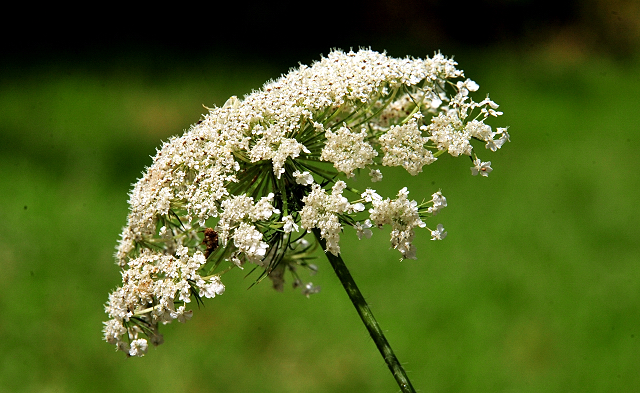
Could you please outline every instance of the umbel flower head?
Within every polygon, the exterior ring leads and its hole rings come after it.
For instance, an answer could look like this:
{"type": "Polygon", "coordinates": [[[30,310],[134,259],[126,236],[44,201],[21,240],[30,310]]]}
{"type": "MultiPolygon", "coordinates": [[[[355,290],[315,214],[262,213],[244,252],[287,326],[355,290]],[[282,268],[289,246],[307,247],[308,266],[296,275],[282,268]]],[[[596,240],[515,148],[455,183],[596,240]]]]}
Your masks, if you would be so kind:
{"type": "MultiPolygon", "coordinates": [[[[181,136],[169,139],[158,151],[152,163],[130,193],[130,211],[117,248],[116,258],[122,272],[122,285],[112,292],[105,307],[110,319],[104,326],[104,339],[131,356],[143,356],[150,342],[156,345],[163,341],[157,326],[177,320],[183,322],[191,318],[190,301],[216,297],[226,290],[220,276],[231,268],[254,264],[263,271],[258,280],[269,276],[275,288],[281,290],[288,271],[306,296],[319,290],[310,283],[302,283],[297,272],[301,268],[318,269],[308,261],[317,240],[304,234],[318,230],[328,253],[340,254],[340,237],[345,226],[355,227],[358,238],[371,237],[373,227],[391,227],[390,245],[405,258],[416,258],[414,230],[428,227],[424,221],[448,205],[440,190],[421,203],[411,200],[407,188],[400,189],[395,198],[384,198],[371,188],[357,192],[346,183],[358,172],[365,169],[373,182],[383,181],[383,166],[401,166],[414,176],[444,153],[472,158],[471,174],[487,176],[492,168],[476,156],[472,142],[477,141],[493,152],[510,139],[505,127],[494,129],[484,121],[502,114],[488,97],[476,103],[469,95],[480,87],[456,68],[457,63],[438,53],[427,59],[398,59],[366,49],[354,52],[334,51],[311,66],[302,66],[241,99],[232,96],[222,107],[214,108],[181,136]]],[[[443,239],[446,234],[441,224],[431,231],[433,241],[443,239]]]]}

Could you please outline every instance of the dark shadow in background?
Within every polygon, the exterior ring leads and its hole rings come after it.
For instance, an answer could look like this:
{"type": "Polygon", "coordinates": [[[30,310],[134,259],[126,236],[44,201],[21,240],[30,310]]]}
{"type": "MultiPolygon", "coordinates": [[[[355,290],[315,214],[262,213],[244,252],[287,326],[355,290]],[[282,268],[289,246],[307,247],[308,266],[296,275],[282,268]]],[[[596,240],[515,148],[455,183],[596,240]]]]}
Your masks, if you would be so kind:
{"type": "Polygon", "coordinates": [[[446,53],[454,53],[467,49],[482,49],[498,45],[513,49],[535,46],[555,35],[569,35],[571,42],[620,59],[634,57],[640,42],[640,7],[635,0],[490,0],[467,2],[444,0],[425,1],[411,0],[279,2],[209,2],[197,5],[168,3],[143,9],[102,7],[86,12],[76,8],[47,10],[38,5],[38,10],[13,11],[14,17],[23,22],[15,25],[6,22],[3,35],[2,66],[22,69],[43,66],[56,62],[89,62],[93,68],[111,67],[116,62],[136,63],[158,72],[179,62],[196,62],[213,54],[243,61],[277,62],[289,66],[309,62],[333,48],[344,49],[366,47],[381,51],[386,50],[393,56],[423,56],[439,49],[446,53]]]}

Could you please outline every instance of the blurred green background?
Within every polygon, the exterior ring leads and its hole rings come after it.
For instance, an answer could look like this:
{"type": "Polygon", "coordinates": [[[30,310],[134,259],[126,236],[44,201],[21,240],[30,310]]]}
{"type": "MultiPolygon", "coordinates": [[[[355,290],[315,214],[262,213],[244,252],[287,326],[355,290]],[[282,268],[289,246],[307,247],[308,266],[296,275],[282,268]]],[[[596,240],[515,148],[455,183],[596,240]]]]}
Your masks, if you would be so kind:
{"type": "MultiPolygon", "coordinates": [[[[0,392],[391,392],[399,390],[326,260],[318,259],[320,273],[312,279],[323,291],[309,299],[289,288],[277,294],[267,282],[247,290],[252,281],[239,270],[224,276],[227,292],[196,310],[191,322],[164,326],[165,343],[141,358],[127,359],[102,340],[103,303],[121,280],[112,253],[127,214],[127,193],[161,142],[199,120],[205,106],[222,105],[230,95],[243,96],[300,63],[310,63],[333,48],[368,47],[400,57],[429,55],[438,49],[455,60],[505,112],[493,126],[508,126],[513,140],[497,153],[479,151],[483,159],[492,161],[494,170],[489,178],[471,177],[468,160],[444,157],[415,178],[387,169],[382,191],[390,197],[405,185],[418,201],[441,188],[450,206],[428,224],[443,223],[450,234],[444,242],[430,242],[427,233],[418,234],[418,260],[398,262],[399,254],[388,249],[388,232],[375,232],[373,239],[358,241],[350,228],[343,234],[343,256],[417,389],[422,392],[629,392],[640,386],[640,269],[639,188],[640,112],[639,9],[635,1],[540,2],[536,1],[479,1],[462,15],[446,15],[447,2],[377,1],[341,7],[342,15],[358,15],[358,22],[330,28],[323,13],[278,19],[290,4],[275,6],[239,4],[225,16],[208,9],[187,9],[160,20],[155,13],[79,18],[70,24],[49,22],[35,40],[4,34],[0,86],[0,392]]],[[[43,13],[35,25],[49,18],[43,13]]]]}

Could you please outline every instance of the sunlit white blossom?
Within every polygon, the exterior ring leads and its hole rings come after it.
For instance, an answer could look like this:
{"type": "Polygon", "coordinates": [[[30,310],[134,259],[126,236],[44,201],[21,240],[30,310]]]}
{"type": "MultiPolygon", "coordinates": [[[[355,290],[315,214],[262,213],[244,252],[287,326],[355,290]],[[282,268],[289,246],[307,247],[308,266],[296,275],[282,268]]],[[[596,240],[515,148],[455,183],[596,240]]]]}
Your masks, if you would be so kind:
{"type": "Polygon", "coordinates": [[[440,210],[447,206],[447,201],[445,197],[443,195],[441,191],[438,191],[432,195],[432,201],[433,205],[427,209],[427,211],[435,216],[440,210]]]}
{"type": "Polygon", "coordinates": [[[369,173],[372,182],[377,182],[382,181],[383,177],[383,176],[380,170],[376,169],[371,169],[369,173]]]}
{"type": "Polygon", "coordinates": [[[506,128],[497,128],[497,132],[493,134],[493,139],[487,140],[485,147],[490,150],[494,152],[502,147],[509,139],[509,135],[506,128]],[[498,136],[497,140],[494,136],[498,136]]]}
{"type": "Polygon", "coordinates": [[[200,295],[209,298],[213,298],[217,295],[221,295],[225,292],[225,287],[220,280],[219,276],[214,276],[207,281],[201,288],[200,295]]]}
{"type": "MultiPolygon", "coordinates": [[[[472,175],[487,176],[492,170],[490,161],[481,162],[474,149],[483,145],[490,152],[501,148],[510,138],[506,127],[494,128],[486,122],[503,114],[488,96],[478,102],[473,97],[481,86],[464,75],[454,60],[439,53],[427,58],[394,58],[371,50],[347,51],[334,50],[310,66],[303,65],[241,98],[231,97],[220,107],[214,107],[182,135],[171,137],[161,145],[151,163],[129,193],[129,212],[114,255],[121,272],[122,284],[111,292],[104,307],[109,319],[103,327],[104,340],[130,356],[145,355],[149,342],[157,346],[163,339],[157,327],[177,320],[184,323],[192,317],[191,302],[224,294],[223,273],[252,264],[258,267],[256,282],[267,276],[278,291],[284,289],[285,275],[290,274],[295,285],[307,296],[318,292],[319,288],[302,280],[298,272],[302,267],[314,274],[318,266],[308,263],[316,246],[324,243],[324,253],[339,256],[344,227],[354,227],[359,240],[371,237],[373,227],[390,227],[390,244],[405,260],[418,258],[414,231],[426,227],[426,222],[448,205],[440,190],[422,202],[411,200],[406,186],[392,199],[374,189],[359,189],[358,180],[368,174],[373,183],[382,182],[381,166],[398,166],[416,176],[443,154],[473,157],[472,175]]],[[[447,233],[440,223],[431,233],[432,240],[443,239],[447,233]]]]}
{"type": "Polygon", "coordinates": [[[233,236],[234,241],[234,245],[237,249],[239,254],[243,254],[249,262],[258,262],[264,257],[269,246],[266,242],[263,241],[263,234],[250,224],[243,222],[236,229],[233,236]]]}
{"type": "Polygon", "coordinates": [[[291,215],[290,215],[283,217],[284,226],[283,227],[284,232],[289,233],[298,231],[299,227],[296,222],[291,215]]]}
{"type": "Polygon", "coordinates": [[[378,201],[382,200],[382,197],[378,194],[377,194],[375,190],[371,189],[366,189],[361,195],[362,198],[367,202],[378,201]]]}
{"type": "Polygon", "coordinates": [[[293,172],[293,176],[295,177],[297,185],[298,184],[305,185],[309,185],[313,183],[314,182],[313,177],[308,171],[301,172],[297,170],[293,172]]]}
{"type": "Polygon", "coordinates": [[[447,236],[447,232],[443,230],[445,229],[444,228],[442,224],[438,224],[436,230],[431,230],[431,240],[442,240],[447,236]]]}
{"type": "Polygon", "coordinates": [[[142,356],[147,353],[148,345],[147,340],[145,339],[140,338],[140,339],[133,340],[130,344],[129,355],[130,356],[142,356]]]}
{"type": "Polygon", "coordinates": [[[489,173],[493,170],[490,165],[491,165],[491,161],[485,162],[483,162],[479,159],[475,159],[473,162],[474,166],[470,168],[473,176],[475,176],[479,174],[481,174],[481,176],[487,177],[489,173]]]}

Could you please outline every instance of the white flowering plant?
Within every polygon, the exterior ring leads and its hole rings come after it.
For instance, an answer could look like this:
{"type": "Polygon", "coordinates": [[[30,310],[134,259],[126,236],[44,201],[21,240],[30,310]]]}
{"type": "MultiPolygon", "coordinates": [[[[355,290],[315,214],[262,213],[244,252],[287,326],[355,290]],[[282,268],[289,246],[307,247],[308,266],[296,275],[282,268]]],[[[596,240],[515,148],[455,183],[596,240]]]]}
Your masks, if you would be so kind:
{"type": "Polygon", "coordinates": [[[216,107],[184,133],[165,142],[129,195],[130,211],[117,248],[116,259],[122,273],[122,285],[111,293],[104,309],[110,318],[104,325],[104,339],[129,356],[144,356],[150,343],[156,346],[164,341],[158,327],[176,320],[183,323],[192,317],[191,302],[224,294],[223,275],[233,269],[252,265],[260,271],[255,283],[268,276],[276,290],[282,290],[287,273],[307,297],[320,289],[310,283],[304,283],[297,272],[305,268],[314,274],[318,267],[311,262],[316,246],[321,246],[403,391],[414,391],[340,256],[340,238],[345,227],[353,227],[359,239],[371,237],[375,228],[391,227],[390,246],[399,252],[402,259],[416,259],[415,230],[423,227],[430,231],[432,240],[443,240],[447,234],[441,223],[430,230],[426,222],[448,204],[440,190],[421,202],[409,199],[406,186],[393,198],[384,198],[372,188],[357,190],[348,184],[357,172],[368,174],[372,183],[383,181],[383,167],[402,166],[410,175],[418,175],[425,165],[433,164],[441,154],[470,157],[472,175],[486,176],[492,171],[491,162],[476,157],[477,143],[494,152],[510,139],[506,128],[493,128],[484,122],[501,114],[489,96],[476,103],[470,94],[480,87],[456,68],[457,62],[438,53],[424,59],[398,59],[370,50],[344,52],[336,50],[312,65],[300,67],[241,99],[232,96],[222,107],[216,107]]]}

